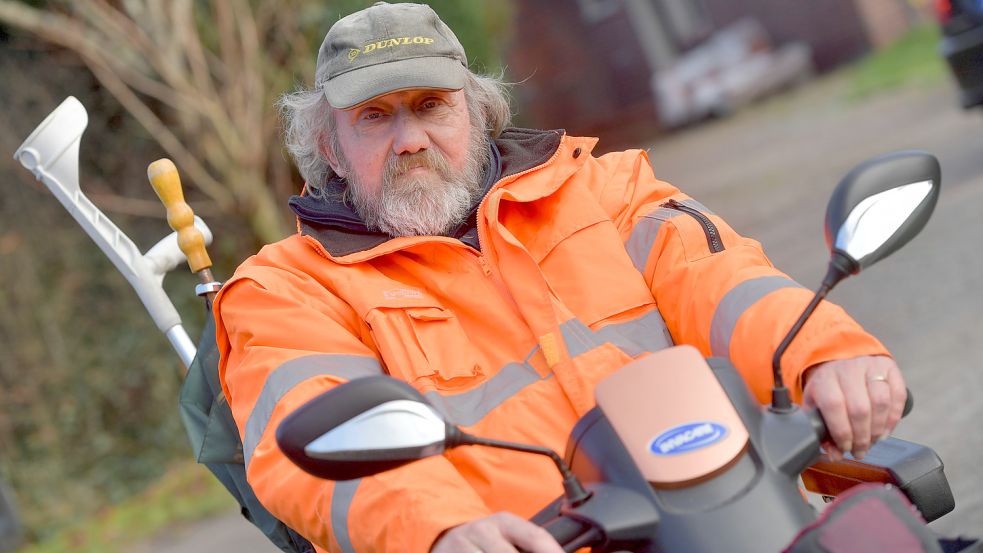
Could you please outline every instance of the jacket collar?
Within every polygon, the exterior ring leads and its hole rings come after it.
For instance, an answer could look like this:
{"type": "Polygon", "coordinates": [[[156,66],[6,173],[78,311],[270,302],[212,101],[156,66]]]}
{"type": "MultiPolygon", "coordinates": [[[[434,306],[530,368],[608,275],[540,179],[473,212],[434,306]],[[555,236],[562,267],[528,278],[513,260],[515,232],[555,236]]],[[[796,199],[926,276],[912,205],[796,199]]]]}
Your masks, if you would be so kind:
{"type": "MultiPolygon", "coordinates": [[[[373,249],[390,241],[394,249],[399,249],[405,240],[413,240],[418,238],[393,238],[383,233],[369,229],[349,204],[343,200],[344,181],[336,178],[328,183],[327,194],[317,199],[310,196],[292,196],[288,204],[297,216],[300,235],[313,237],[331,257],[337,258],[373,249]]],[[[509,128],[491,142],[489,150],[490,162],[485,177],[482,196],[475,201],[466,221],[447,238],[460,240],[477,249],[476,214],[482,200],[499,180],[539,166],[551,158],[559,146],[563,134],[562,130],[547,131],[513,128],[509,128]]]]}

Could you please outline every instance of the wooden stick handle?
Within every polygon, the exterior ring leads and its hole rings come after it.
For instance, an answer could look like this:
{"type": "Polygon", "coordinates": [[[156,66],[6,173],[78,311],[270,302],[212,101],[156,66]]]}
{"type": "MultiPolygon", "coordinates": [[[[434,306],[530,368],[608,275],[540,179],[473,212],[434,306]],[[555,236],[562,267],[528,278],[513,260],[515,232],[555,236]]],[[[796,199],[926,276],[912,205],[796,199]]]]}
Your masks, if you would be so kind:
{"type": "Polygon", "coordinates": [[[151,163],[148,167],[148,178],[155,191],[167,210],[167,221],[171,228],[178,233],[178,245],[187,258],[192,272],[198,273],[211,267],[212,263],[206,250],[204,237],[201,231],[194,226],[194,214],[192,209],[185,201],[177,168],[171,160],[164,158],[151,163]]]}

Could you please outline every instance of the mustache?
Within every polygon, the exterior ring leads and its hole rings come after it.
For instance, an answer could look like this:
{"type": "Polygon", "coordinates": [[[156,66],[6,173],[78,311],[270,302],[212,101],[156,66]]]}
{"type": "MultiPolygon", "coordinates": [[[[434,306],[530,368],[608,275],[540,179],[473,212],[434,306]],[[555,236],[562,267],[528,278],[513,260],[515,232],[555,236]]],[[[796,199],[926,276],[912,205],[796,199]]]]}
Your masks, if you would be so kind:
{"type": "Polygon", "coordinates": [[[428,149],[410,154],[393,155],[388,158],[383,171],[384,182],[391,182],[412,169],[421,167],[433,170],[444,179],[448,179],[452,172],[448,163],[442,154],[432,149],[428,149]]]}

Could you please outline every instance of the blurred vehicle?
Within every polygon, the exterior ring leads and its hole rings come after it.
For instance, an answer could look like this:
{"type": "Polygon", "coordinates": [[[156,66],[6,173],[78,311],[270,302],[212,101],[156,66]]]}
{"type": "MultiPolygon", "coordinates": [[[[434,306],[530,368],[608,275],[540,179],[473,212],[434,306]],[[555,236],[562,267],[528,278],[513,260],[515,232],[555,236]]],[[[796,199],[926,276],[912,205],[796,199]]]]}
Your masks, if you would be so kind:
{"type": "Polygon", "coordinates": [[[811,47],[803,41],[774,46],[764,27],[756,19],[744,18],[713,34],[707,41],[684,54],[670,67],[654,74],[652,86],[655,90],[660,121],[669,128],[702,120],[708,117],[722,117],[730,114],[740,107],[770,94],[806,81],[812,77],[814,72],[811,47]]]}
{"type": "Polygon", "coordinates": [[[962,107],[969,108],[983,104],[983,0],[935,0],[935,10],[940,22],[943,36],[940,47],[941,52],[951,69],[960,89],[962,107]]]}

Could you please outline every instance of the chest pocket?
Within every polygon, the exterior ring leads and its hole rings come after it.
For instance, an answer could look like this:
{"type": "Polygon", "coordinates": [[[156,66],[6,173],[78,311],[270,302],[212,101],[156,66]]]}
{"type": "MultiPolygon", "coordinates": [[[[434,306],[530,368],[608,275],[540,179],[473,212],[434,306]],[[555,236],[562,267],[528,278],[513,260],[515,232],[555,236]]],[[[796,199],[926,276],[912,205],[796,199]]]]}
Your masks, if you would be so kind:
{"type": "Polygon", "coordinates": [[[464,391],[483,379],[484,375],[477,361],[477,356],[458,319],[451,311],[436,305],[428,305],[426,301],[417,300],[408,302],[412,305],[394,305],[398,302],[370,309],[364,318],[390,375],[408,382],[421,391],[432,389],[456,391],[464,391]]]}

